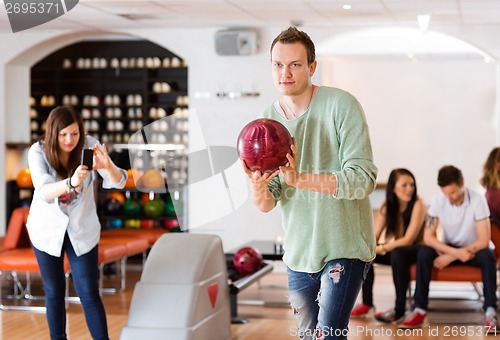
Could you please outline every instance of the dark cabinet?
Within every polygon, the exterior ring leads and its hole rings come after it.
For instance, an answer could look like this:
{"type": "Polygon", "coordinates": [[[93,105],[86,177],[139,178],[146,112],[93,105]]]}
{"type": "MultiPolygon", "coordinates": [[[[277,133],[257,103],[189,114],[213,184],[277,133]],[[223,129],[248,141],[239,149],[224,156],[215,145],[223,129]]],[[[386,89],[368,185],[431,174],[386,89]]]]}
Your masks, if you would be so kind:
{"type": "Polygon", "coordinates": [[[100,41],[98,42],[83,42],[71,45],[52,54],[32,67],[31,74],[31,85],[30,112],[32,141],[37,140],[45,131],[44,123],[51,109],[58,105],[72,105],[81,111],[87,132],[105,143],[126,143],[132,134],[144,126],[164,117],[181,112],[187,108],[187,84],[188,70],[186,64],[176,55],[150,42],[142,41],[100,41]]]}
{"type": "Polygon", "coordinates": [[[154,191],[130,189],[113,191],[98,189],[97,196],[98,211],[104,227],[126,226],[128,220],[136,220],[131,227],[163,227],[174,226],[173,219],[181,219],[186,226],[186,191],[183,186],[187,181],[188,107],[188,68],[186,62],[170,51],[149,41],[135,40],[119,40],[115,41],[84,41],[67,46],[49,55],[31,68],[30,126],[32,142],[44,135],[46,118],[53,108],[60,105],[71,105],[77,108],[82,114],[86,131],[108,146],[109,151],[125,153],[128,161],[119,165],[126,169],[134,169],[143,173],[152,168],[156,169],[168,184],[169,192],[158,193],[154,191]],[[126,213],[123,202],[120,212],[112,212],[114,207],[106,205],[113,194],[123,195],[127,201],[141,200],[143,210],[137,215],[126,213]],[[149,195],[152,201],[161,201],[167,204],[173,200],[177,209],[175,216],[167,209],[161,214],[146,214],[144,209],[145,195],[149,195]],[[149,220],[156,222],[143,222],[149,220]]]}

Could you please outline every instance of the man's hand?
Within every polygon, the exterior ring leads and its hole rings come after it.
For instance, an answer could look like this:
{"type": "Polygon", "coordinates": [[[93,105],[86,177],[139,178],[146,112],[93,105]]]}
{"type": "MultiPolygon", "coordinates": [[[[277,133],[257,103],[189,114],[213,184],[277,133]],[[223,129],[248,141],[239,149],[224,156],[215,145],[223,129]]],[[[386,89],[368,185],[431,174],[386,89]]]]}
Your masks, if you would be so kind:
{"type": "Polygon", "coordinates": [[[288,162],[286,165],[278,167],[282,174],[284,179],[287,185],[297,187],[297,183],[299,179],[299,172],[296,170],[298,166],[296,161],[297,151],[294,138],[291,147],[292,154],[288,154],[286,155],[288,162]]]}
{"type": "Polygon", "coordinates": [[[455,259],[456,258],[451,255],[447,254],[443,254],[441,255],[440,255],[435,259],[433,263],[434,267],[438,269],[442,269],[446,267],[455,260],[455,259]]]}
{"type": "Polygon", "coordinates": [[[266,190],[268,185],[272,178],[279,174],[279,169],[272,173],[262,173],[258,170],[253,172],[247,167],[246,163],[242,159],[242,166],[244,171],[247,175],[250,180],[253,193],[261,193],[266,190]]]}
{"type": "Polygon", "coordinates": [[[475,256],[475,254],[468,249],[466,248],[457,248],[455,252],[455,254],[456,258],[462,262],[466,262],[474,258],[475,256]]]}
{"type": "Polygon", "coordinates": [[[253,171],[253,172],[249,169],[244,161],[242,161],[242,166],[245,172],[250,180],[251,184],[251,189],[252,193],[251,196],[254,203],[260,211],[267,212],[274,208],[276,204],[276,200],[271,192],[268,188],[268,184],[273,178],[279,174],[279,169],[272,173],[262,173],[259,171],[253,171]]]}

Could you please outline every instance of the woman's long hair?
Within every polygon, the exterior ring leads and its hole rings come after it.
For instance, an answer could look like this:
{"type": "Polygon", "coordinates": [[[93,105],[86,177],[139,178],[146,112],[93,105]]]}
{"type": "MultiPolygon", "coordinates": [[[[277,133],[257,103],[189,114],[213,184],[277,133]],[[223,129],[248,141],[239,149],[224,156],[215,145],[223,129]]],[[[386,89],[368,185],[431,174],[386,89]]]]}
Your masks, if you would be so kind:
{"type": "Polygon", "coordinates": [[[484,166],[483,171],[483,176],[480,180],[481,185],[486,188],[493,188],[500,189],[500,170],[499,166],[500,162],[500,147],[495,147],[490,153],[484,166]]]}
{"type": "Polygon", "coordinates": [[[53,109],[50,113],[47,119],[45,136],[41,141],[44,147],[46,157],[49,163],[56,171],[61,178],[65,178],[71,176],[80,164],[81,160],[81,156],[84,144],[85,138],[83,122],[81,115],[78,111],[71,107],[67,106],[60,106],[53,109]],[[67,168],[61,163],[59,154],[60,150],[58,139],[59,134],[61,130],[76,122],[78,125],[80,136],[77,146],[70,152],[67,168]]]}
{"type": "Polygon", "coordinates": [[[386,191],[386,236],[388,237],[395,236],[397,230],[399,218],[399,204],[398,199],[394,191],[395,185],[398,179],[402,175],[406,175],[411,177],[414,181],[415,189],[411,199],[402,215],[405,232],[410,222],[412,211],[417,198],[417,189],[415,177],[409,170],[402,168],[392,170],[389,176],[386,191]]]}

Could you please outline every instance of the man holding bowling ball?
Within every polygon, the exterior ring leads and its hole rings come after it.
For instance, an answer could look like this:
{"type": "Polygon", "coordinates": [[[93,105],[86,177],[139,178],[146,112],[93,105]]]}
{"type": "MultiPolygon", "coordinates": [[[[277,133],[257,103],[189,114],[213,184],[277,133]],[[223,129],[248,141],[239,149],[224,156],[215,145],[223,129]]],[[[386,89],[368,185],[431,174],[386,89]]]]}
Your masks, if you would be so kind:
{"type": "Polygon", "coordinates": [[[293,136],[294,142],[287,157],[288,162],[272,173],[249,170],[243,160],[243,167],[251,182],[252,198],[257,207],[264,212],[271,211],[280,201],[282,210],[284,234],[284,261],[288,268],[289,299],[298,325],[296,333],[301,339],[347,339],[349,317],[371,262],[376,257],[371,205],[368,197],[376,185],[377,169],[373,162],[372,149],[367,125],[363,110],[357,99],[347,92],[336,88],[313,85],[311,79],[317,67],[314,43],[307,34],[292,26],[279,34],[273,41],[270,49],[273,79],[278,90],[281,94],[280,98],[261,113],[261,117],[273,119],[283,124],[293,136]]]}

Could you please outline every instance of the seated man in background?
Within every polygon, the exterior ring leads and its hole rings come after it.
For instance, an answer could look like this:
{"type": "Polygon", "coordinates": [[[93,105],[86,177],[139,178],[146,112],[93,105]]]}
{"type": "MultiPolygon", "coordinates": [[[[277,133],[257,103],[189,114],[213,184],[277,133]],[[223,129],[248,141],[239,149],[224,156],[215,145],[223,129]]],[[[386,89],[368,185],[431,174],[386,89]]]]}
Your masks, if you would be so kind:
{"type": "Polygon", "coordinates": [[[453,166],[444,166],[438,172],[438,184],[442,192],[432,198],[428,211],[429,217],[429,222],[424,234],[425,245],[420,249],[417,258],[417,268],[416,287],[414,296],[415,306],[413,313],[407,320],[400,324],[399,328],[419,328],[426,324],[426,318],[428,303],[429,286],[433,268],[441,269],[449,265],[455,265],[466,264],[481,267],[484,297],[485,322],[486,332],[493,333],[498,332],[496,313],[497,304],[496,291],[496,261],[494,253],[489,247],[491,233],[489,217],[490,213],[486,200],[483,196],[465,187],[461,171],[453,166]],[[444,232],[442,241],[438,240],[436,230],[440,223],[444,232]]]}

